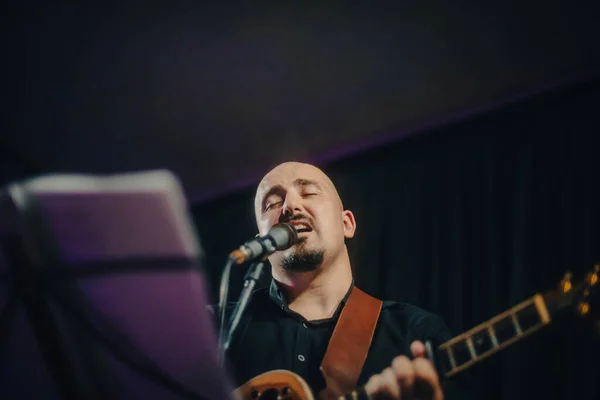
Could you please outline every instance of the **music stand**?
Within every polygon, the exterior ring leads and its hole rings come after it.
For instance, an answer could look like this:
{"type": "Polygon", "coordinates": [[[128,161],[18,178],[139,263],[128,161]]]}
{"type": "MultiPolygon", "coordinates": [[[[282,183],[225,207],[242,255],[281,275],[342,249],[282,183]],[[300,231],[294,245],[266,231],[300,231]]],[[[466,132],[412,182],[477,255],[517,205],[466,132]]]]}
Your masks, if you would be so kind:
{"type": "Polygon", "coordinates": [[[0,216],[13,215],[13,229],[0,229],[3,256],[0,260],[0,399],[231,399],[232,385],[217,361],[217,341],[212,319],[206,308],[208,297],[201,266],[202,248],[189,219],[185,198],[177,178],[167,171],[153,171],[110,176],[56,175],[41,177],[8,186],[0,203],[0,216]]]}

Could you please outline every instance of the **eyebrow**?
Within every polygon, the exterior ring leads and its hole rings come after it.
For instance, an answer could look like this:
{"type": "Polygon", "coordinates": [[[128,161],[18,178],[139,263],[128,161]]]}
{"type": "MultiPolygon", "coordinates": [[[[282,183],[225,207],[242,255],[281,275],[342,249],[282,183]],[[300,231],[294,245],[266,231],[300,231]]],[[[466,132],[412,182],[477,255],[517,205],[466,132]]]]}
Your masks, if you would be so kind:
{"type": "MultiPolygon", "coordinates": [[[[262,197],[261,202],[261,208],[263,211],[266,205],[267,200],[271,195],[276,194],[281,194],[286,190],[280,185],[275,185],[268,190],[262,197]]],[[[322,186],[317,182],[312,180],[301,178],[297,178],[293,183],[294,186],[304,187],[309,186],[314,186],[320,191],[322,191],[322,186]]]]}
{"type": "Polygon", "coordinates": [[[317,189],[322,190],[321,186],[316,181],[300,178],[299,178],[294,181],[294,186],[299,186],[303,187],[308,186],[315,186],[317,189]]]}

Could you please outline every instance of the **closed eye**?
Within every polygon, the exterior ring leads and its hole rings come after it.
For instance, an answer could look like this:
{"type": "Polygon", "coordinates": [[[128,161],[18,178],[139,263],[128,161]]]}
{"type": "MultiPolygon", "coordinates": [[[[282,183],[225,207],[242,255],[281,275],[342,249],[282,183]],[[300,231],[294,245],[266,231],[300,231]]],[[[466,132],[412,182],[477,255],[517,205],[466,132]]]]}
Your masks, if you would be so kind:
{"type": "Polygon", "coordinates": [[[264,209],[264,211],[268,211],[275,206],[276,206],[283,203],[281,202],[283,201],[277,201],[279,202],[270,203],[272,204],[267,204],[264,209]]]}

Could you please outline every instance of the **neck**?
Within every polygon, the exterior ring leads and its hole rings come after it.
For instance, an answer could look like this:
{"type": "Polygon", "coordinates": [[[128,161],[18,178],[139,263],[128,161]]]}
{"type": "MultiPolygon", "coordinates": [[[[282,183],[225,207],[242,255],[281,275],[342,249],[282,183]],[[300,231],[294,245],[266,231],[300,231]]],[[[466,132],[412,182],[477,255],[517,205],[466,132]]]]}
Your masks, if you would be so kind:
{"type": "Polygon", "coordinates": [[[273,276],[286,296],[289,308],[298,313],[308,320],[314,320],[331,318],[352,284],[352,275],[348,255],[345,250],[338,261],[320,267],[314,271],[304,272],[293,272],[273,268],[273,276]]]}

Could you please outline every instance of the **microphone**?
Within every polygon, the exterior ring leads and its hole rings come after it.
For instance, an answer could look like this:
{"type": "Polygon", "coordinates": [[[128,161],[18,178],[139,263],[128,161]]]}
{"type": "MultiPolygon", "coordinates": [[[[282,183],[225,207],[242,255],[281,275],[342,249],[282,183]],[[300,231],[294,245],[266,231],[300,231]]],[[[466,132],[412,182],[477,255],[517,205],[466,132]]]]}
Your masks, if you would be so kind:
{"type": "Polygon", "coordinates": [[[231,338],[249,301],[254,287],[259,279],[263,269],[263,262],[267,257],[275,252],[288,249],[298,241],[298,232],[292,224],[281,223],[273,226],[266,235],[247,242],[238,249],[231,252],[221,278],[219,302],[219,313],[220,325],[219,334],[220,362],[224,362],[225,353],[229,347],[231,338]],[[225,325],[225,306],[227,302],[229,278],[233,264],[241,264],[260,258],[260,262],[252,264],[246,275],[243,289],[228,326],[225,325]]]}
{"type": "Polygon", "coordinates": [[[230,253],[229,259],[235,263],[240,264],[260,258],[264,259],[275,252],[285,250],[296,244],[298,237],[297,231],[293,225],[286,223],[280,223],[273,226],[266,235],[247,242],[238,249],[230,253]]]}

